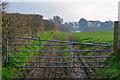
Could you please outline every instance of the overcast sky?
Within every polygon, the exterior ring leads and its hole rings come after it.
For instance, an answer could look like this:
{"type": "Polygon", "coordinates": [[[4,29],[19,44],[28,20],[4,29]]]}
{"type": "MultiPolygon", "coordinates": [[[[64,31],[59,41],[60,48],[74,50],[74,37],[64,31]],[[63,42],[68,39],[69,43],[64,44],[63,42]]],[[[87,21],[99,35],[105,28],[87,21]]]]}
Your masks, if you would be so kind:
{"type": "Polygon", "coordinates": [[[118,20],[118,1],[120,0],[88,0],[90,1],[86,0],[6,0],[11,3],[10,4],[10,5],[8,9],[8,12],[14,12],[28,14],[38,14],[43,15],[44,18],[47,19],[51,18],[56,15],[57,15],[64,19],[64,21],[70,22],[71,21],[79,21],[80,18],[84,18],[88,20],[101,20],[99,21],[114,20],[112,21],[118,20]]]}

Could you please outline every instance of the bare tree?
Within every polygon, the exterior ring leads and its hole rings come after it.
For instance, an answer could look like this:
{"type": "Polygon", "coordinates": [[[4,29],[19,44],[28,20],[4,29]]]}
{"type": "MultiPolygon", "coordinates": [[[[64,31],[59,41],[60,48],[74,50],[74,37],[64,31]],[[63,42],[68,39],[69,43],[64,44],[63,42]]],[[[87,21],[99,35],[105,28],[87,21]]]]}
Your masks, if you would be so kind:
{"type": "Polygon", "coordinates": [[[63,25],[63,19],[58,16],[53,16],[53,21],[58,27],[62,27],[63,25]]]}
{"type": "Polygon", "coordinates": [[[9,6],[8,4],[10,4],[8,2],[4,1],[0,1],[0,7],[1,11],[6,12],[6,11],[9,6]]]}

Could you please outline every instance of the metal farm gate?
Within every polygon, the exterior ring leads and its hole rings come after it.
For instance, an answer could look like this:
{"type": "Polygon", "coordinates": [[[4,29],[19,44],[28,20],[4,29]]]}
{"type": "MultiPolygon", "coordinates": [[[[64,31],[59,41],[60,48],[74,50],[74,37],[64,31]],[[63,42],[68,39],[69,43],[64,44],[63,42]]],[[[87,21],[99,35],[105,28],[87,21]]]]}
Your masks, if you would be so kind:
{"type": "Polygon", "coordinates": [[[83,66],[78,66],[75,64],[85,63],[85,64],[89,63],[92,64],[96,64],[109,63],[110,62],[112,57],[111,56],[111,44],[110,42],[104,43],[85,43],[71,42],[67,41],[49,40],[44,40],[39,38],[39,39],[23,37],[12,36],[8,36],[7,39],[7,45],[6,62],[6,66],[8,66],[10,65],[14,67],[25,68],[101,68],[110,67],[106,65],[93,65],[91,66],[87,65],[83,66]],[[9,39],[21,39],[37,41],[39,43],[35,44],[36,43],[28,44],[14,43],[9,42],[9,39]],[[11,47],[15,47],[16,46],[29,46],[30,49],[30,46],[40,46],[36,48],[40,48],[37,50],[36,49],[32,51],[30,50],[32,49],[26,50],[19,49],[21,50],[15,49],[11,49],[11,47]],[[67,46],[68,50],[63,49],[57,49],[58,45],[59,47],[60,48],[63,46],[67,46]],[[93,54],[96,56],[87,55],[87,56],[85,55],[89,53],[93,54]],[[87,46],[86,47],[86,50],[85,50],[80,47],[84,47],[83,46],[87,46]],[[47,49],[44,47],[50,48],[51,45],[52,46],[51,49],[47,49]],[[93,59],[100,59],[100,61],[97,61],[93,59]],[[54,56],[58,54],[56,53],[60,54],[58,56],[54,56]],[[105,57],[104,55],[102,56],[103,53],[105,53],[105,57]],[[97,49],[93,49],[94,46],[97,49]],[[85,59],[81,61],[80,59],[85,59]],[[50,65],[45,65],[47,64],[52,64],[50,65]],[[88,46],[92,46],[93,47],[91,47],[88,46]],[[107,60],[104,59],[108,58],[107,59],[107,60]],[[24,54],[25,56],[22,55],[24,54]],[[65,54],[67,55],[62,55],[65,54]],[[16,60],[19,59],[18,61],[16,60]],[[56,65],[59,64],[58,66],[56,65]],[[82,46],[80,45],[84,45],[82,46]],[[48,45],[49,47],[47,47],[48,45]],[[100,57],[99,55],[100,53],[100,57]],[[101,48],[98,48],[99,47],[101,48]],[[105,48],[102,48],[103,47],[105,48]],[[33,56],[30,56],[31,55],[33,56]],[[47,56],[44,56],[45,55],[47,56]]]}

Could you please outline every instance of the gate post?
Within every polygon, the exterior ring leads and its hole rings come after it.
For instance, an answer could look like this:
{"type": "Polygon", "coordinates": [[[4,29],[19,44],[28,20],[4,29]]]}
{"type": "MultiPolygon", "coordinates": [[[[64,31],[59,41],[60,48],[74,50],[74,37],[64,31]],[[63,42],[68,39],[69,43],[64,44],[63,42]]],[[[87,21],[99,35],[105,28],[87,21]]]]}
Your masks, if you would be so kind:
{"type": "Polygon", "coordinates": [[[118,22],[118,54],[117,54],[119,62],[119,70],[120,68],[120,19],[118,22]]]}
{"type": "Polygon", "coordinates": [[[114,24],[114,54],[112,55],[114,55],[118,54],[118,50],[119,48],[118,43],[119,45],[118,40],[118,36],[119,38],[118,33],[118,21],[115,21],[114,24]]]}
{"type": "Polygon", "coordinates": [[[73,67],[75,67],[75,43],[73,43],[73,67]]]}
{"type": "Polygon", "coordinates": [[[39,50],[39,68],[40,66],[41,57],[40,59],[41,52],[41,40],[39,36],[39,47],[40,45],[39,50]]]}
{"type": "Polygon", "coordinates": [[[9,36],[7,36],[7,46],[6,57],[6,68],[8,64],[8,46],[9,42],[8,44],[9,36]]]}
{"type": "Polygon", "coordinates": [[[112,59],[112,58],[111,47],[112,49],[111,43],[110,41],[110,63],[112,59]]]}
{"type": "MultiPolygon", "coordinates": [[[[118,61],[120,64],[120,22],[119,21],[115,21],[114,24],[114,55],[118,56],[118,61]]],[[[119,67],[120,69],[120,65],[119,63],[119,67]]]]}

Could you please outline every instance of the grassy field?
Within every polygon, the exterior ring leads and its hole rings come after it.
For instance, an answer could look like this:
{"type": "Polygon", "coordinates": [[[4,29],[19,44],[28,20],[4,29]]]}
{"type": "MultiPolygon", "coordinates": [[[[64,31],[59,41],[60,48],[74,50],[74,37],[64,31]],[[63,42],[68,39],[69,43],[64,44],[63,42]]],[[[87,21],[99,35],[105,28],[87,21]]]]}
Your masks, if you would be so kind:
{"type": "Polygon", "coordinates": [[[63,40],[67,40],[68,35],[69,36],[75,40],[77,42],[85,42],[85,43],[89,42],[90,44],[90,42],[94,43],[105,42],[113,42],[113,31],[103,31],[99,32],[100,31],[96,32],[87,32],[73,33],[67,33],[59,32],[55,34],[58,36],[58,39],[63,40]]]}
{"type": "MultiPolygon", "coordinates": [[[[41,39],[45,39],[50,40],[55,36],[57,36],[57,40],[68,41],[68,38],[72,38],[73,39],[77,42],[84,43],[82,42],[87,43],[95,43],[108,42],[112,42],[112,46],[113,44],[113,31],[109,31],[95,32],[88,32],[72,33],[68,33],[58,32],[46,31],[48,32],[43,32],[40,36],[41,39]]],[[[111,66],[112,64],[112,69],[111,67],[107,69],[103,70],[105,69],[102,69],[98,70],[97,74],[96,75],[97,78],[107,77],[107,78],[111,77],[110,78],[116,77],[119,78],[118,70],[118,66],[115,66],[118,64],[116,60],[117,60],[117,57],[115,56],[112,61],[109,65],[111,66]],[[104,73],[104,74],[101,73],[105,72],[104,73]]],[[[3,68],[2,72],[3,74],[3,78],[12,78],[17,77],[20,75],[15,76],[16,73],[18,73],[19,75],[20,70],[18,68],[14,68],[14,69],[10,66],[6,67],[8,68],[3,68]],[[13,72],[17,72],[15,73],[13,72]]],[[[31,46],[25,46],[25,48],[23,50],[33,49],[34,51],[35,49],[38,50],[39,48],[39,46],[35,47],[31,46]]],[[[23,57],[28,56],[34,56],[31,54],[27,54],[26,52],[26,55],[24,55],[20,53],[18,53],[22,56],[20,57],[25,56],[23,57]]],[[[23,60],[19,59],[15,59],[15,61],[23,61],[27,61],[27,59],[25,60],[25,59],[23,60]]],[[[38,42],[33,42],[34,44],[38,44],[38,42]]],[[[17,64],[12,64],[10,65],[14,65],[18,66],[17,64]]],[[[36,38],[40,37],[38,36],[34,37],[36,38]]],[[[67,45],[65,49],[69,48],[67,47],[67,45]]],[[[26,64],[22,64],[20,65],[24,65],[26,64]]],[[[15,56],[12,54],[11,54],[11,55],[15,56]]],[[[44,43],[43,41],[42,44],[44,43]]],[[[65,56],[67,55],[66,53],[65,56]]]]}

